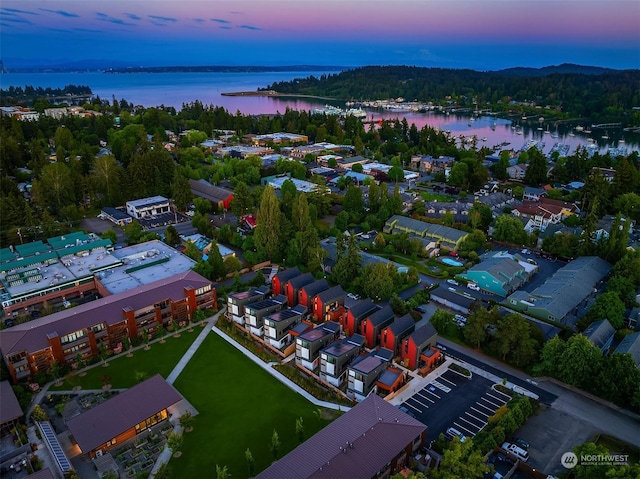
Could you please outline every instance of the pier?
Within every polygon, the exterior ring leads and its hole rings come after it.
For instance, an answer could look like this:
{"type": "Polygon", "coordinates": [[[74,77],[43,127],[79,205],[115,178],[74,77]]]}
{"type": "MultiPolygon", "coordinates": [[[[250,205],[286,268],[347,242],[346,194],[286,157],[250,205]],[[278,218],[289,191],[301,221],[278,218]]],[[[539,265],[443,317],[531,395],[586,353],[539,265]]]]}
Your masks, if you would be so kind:
{"type": "Polygon", "coordinates": [[[596,124],[592,124],[592,129],[593,129],[602,128],[600,129],[609,128],[614,128],[619,127],[621,126],[621,122],[616,122],[614,123],[606,123],[596,124]]]}

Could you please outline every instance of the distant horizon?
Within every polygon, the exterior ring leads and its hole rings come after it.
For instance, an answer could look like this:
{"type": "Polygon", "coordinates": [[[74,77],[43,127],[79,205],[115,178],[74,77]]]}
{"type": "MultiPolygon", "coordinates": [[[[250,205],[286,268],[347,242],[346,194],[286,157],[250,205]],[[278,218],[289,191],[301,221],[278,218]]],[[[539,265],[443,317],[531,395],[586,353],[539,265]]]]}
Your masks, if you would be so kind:
{"type": "Polygon", "coordinates": [[[227,69],[248,70],[253,69],[265,71],[287,71],[294,72],[341,71],[369,67],[386,67],[390,66],[403,67],[412,67],[430,69],[469,70],[480,72],[497,72],[516,69],[531,70],[541,70],[558,68],[566,66],[590,69],[615,70],[613,71],[636,70],[640,68],[615,68],[589,64],[562,63],[545,65],[538,67],[530,67],[522,65],[515,65],[497,69],[482,69],[462,67],[455,68],[451,67],[429,66],[402,64],[334,65],[316,64],[211,64],[207,65],[191,64],[141,65],[109,65],[109,62],[103,62],[99,60],[86,60],[86,64],[82,66],[85,60],[74,61],[72,65],[47,64],[39,65],[27,65],[19,67],[13,67],[1,58],[0,63],[6,69],[6,73],[53,72],[69,73],[83,71],[103,72],[111,70],[118,74],[122,70],[149,70],[172,69],[176,71],[183,69],[227,69]],[[105,66],[95,66],[103,63],[105,66]]]}
{"type": "Polygon", "coordinates": [[[0,8],[0,41],[4,63],[8,69],[44,68],[76,64],[110,64],[114,67],[135,66],[151,67],[175,65],[344,65],[350,68],[368,65],[413,65],[421,67],[494,71],[517,67],[532,68],[569,63],[621,70],[640,68],[640,35],[637,0],[428,0],[275,0],[268,2],[257,0],[137,0],[110,2],[92,0],[5,0],[0,8]]]}

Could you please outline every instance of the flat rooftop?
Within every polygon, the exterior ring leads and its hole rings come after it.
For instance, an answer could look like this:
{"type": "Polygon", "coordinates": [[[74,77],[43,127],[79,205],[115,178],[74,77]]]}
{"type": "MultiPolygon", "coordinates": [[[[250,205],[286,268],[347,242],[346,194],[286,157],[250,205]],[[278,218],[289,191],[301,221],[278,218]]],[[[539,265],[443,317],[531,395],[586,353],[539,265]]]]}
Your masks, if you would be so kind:
{"type": "Polygon", "coordinates": [[[162,242],[154,240],[113,251],[112,256],[123,262],[121,266],[97,273],[99,281],[110,294],[115,294],[123,292],[188,271],[195,265],[194,261],[162,242]]]}
{"type": "Polygon", "coordinates": [[[324,353],[331,356],[338,357],[348,353],[359,346],[354,344],[346,342],[336,342],[333,343],[323,350],[323,354],[324,353]]]}
{"type": "Polygon", "coordinates": [[[107,250],[110,246],[110,241],[98,240],[74,246],[37,254],[11,263],[17,267],[11,271],[0,274],[0,281],[3,285],[9,298],[18,298],[42,290],[91,277],[98,271],[114,267],[120,264],[120,260],[107,250]]]}
{"type": "Polygon", "coordinates": [[[361,360],[354,364],[352,364],[351,369],[367,374],[373,371],[383,363],[383,360],[378,357],[374,356],[366,356],[361,360]]]}

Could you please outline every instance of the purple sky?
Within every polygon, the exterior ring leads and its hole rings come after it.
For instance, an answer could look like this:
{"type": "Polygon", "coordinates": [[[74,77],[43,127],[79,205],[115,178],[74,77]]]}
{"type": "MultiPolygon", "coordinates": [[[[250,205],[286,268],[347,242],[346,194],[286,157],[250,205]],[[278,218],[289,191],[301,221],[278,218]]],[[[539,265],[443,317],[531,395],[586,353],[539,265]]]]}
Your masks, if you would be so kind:
{"type": "Polygon", "coordinates": [[[491,0],[279,0],[174,0],[65,0],[23,1],[3,0],[0,9],[0,55],[8,67],[99,60],[147,66],[233,64],[274,65],[301,64],[354,66],[376,64],[396,64],[488,70],[517,66],[539,67],[567,62],[616,68],[640,68],[640,0],[491,0]]]}

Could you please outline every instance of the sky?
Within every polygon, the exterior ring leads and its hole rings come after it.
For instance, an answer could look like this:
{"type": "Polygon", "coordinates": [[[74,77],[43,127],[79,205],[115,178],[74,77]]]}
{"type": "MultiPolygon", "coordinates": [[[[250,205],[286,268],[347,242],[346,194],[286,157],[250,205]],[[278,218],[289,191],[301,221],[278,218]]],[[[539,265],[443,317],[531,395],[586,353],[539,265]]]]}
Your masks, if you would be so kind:
{"type": "Polygon", "coordinates": [[[434,67],[492,70],[518,66],[539,67],[568,63],[623,69],[640,69],[640,0],[327,0],[68,0],[3,0],[0,4],[0,57],[8,68],[79,63],[91,61],[116,66],[231,65],[322,65],[353,66],[398,64],[434,67]]]}

